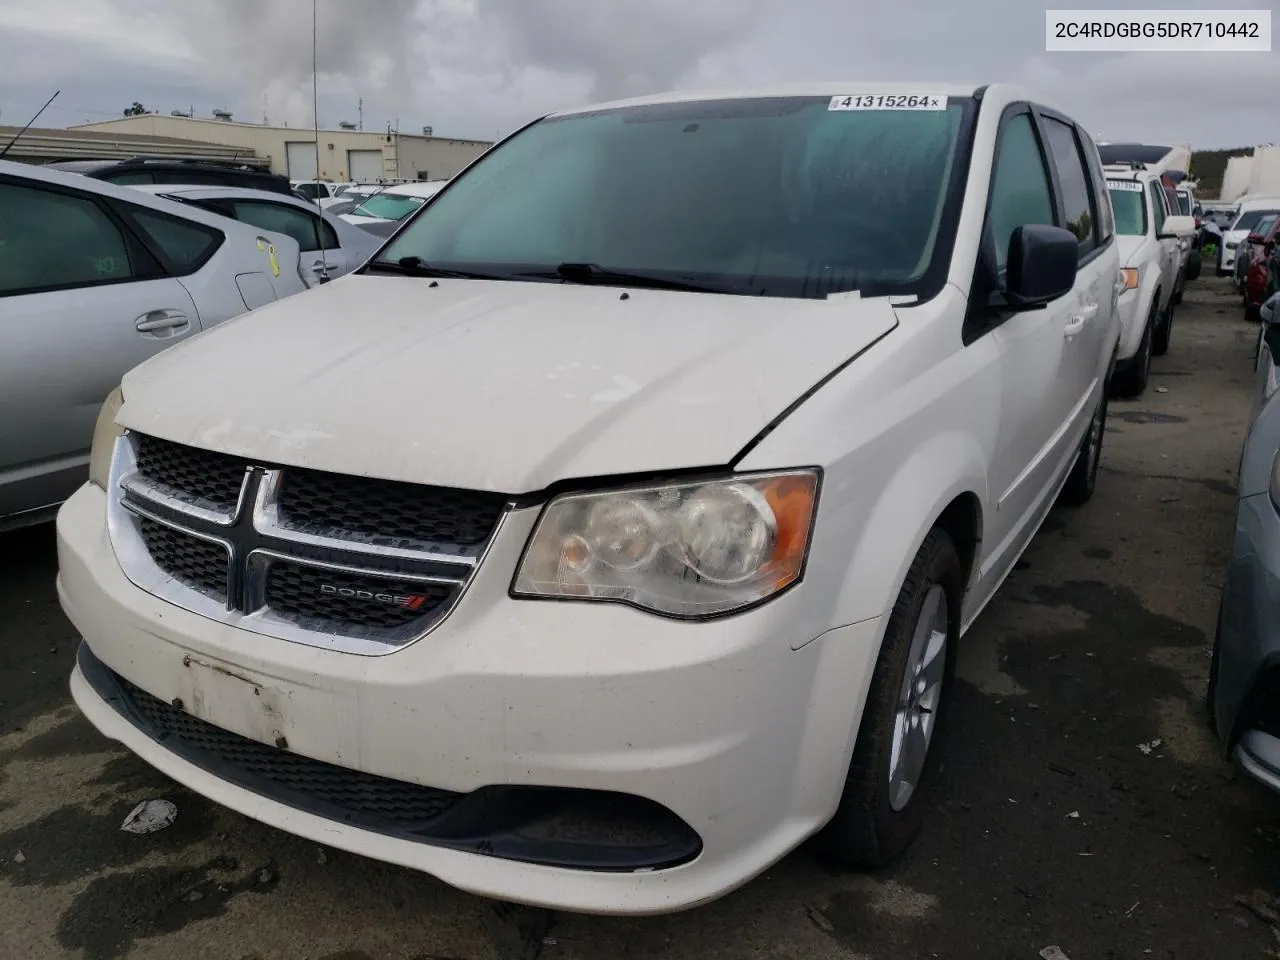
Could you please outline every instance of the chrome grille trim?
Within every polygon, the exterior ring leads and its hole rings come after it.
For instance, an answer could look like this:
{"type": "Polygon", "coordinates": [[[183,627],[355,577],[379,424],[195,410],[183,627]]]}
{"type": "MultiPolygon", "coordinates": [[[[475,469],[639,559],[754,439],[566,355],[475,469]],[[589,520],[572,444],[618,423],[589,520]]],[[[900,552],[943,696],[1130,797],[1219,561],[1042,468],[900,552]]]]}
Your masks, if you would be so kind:
{"type": "MultiPolygon", "coordinates": [[[[426,635],[448,616],[466,591],[480,563],[502,528],[513,505],[504,506],[487,538],[478,545],[422,544],[422,549],[386,546],[361,539],[296,530],[281,522],[277,501],[286,468],[251,464],[245,471],[234,513],[209,509],[194,493],[187,499],[148,481],[138,470],[137,435],[128,431],[115,441],[109,478],[107,516],[109,538],[126,577],[144,591],[195,614],[260,635],[339,652],[373,656],[389,654],[426,635]],[[405,586],[422,585],[423,614],[407,623],[386,626],[397,618],[384,608],[366,607],[365,623],[274,611],[269,603],[268,582],[273,570],[281,577],[293,572],[296,579],[283,590],[296,611],[299,585],[315,583],[308,575],[297,580],[297,570],[325,571],[336,576],[388,584],[385,588],[361,589],[361,596],[392,597],[403,605],[405,586]],[[140,525],[147,520],[197,540],[222,546],[228,554],[225,603],[165,570],[151,554],[140,525]]],[[[316,608],[340,609],[319,603],[316,608]]]]}

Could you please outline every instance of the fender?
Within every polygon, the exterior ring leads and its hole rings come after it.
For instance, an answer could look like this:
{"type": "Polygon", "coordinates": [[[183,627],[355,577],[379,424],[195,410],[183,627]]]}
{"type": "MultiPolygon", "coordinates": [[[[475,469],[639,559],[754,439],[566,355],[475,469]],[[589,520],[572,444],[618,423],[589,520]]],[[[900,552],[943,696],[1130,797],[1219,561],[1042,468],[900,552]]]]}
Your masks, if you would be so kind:
{"type": "Polygon", "coordinates": [[[867,520],[843,574],[837,609],[841,622],[855,622],[887,614],[895,603],[911,563],[929,533],[948,506],[959,496],[975,496],[978,504],[977,541],[966,587],[966,609],[982,558],[983,507],[988,501],[987,470],[982,451],[972,435],[954,431],[936,436],[911,453],[881,489],[879,498],[866,511],[867,520]]]}

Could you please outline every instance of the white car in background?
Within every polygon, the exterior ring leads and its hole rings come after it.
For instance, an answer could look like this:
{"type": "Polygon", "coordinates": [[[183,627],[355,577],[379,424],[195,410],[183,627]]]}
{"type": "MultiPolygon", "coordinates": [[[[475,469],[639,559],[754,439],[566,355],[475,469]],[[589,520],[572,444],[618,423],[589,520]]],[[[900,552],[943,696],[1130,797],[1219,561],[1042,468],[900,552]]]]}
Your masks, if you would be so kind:
{"type": "Polygon", "coordinates": [[[1168,349],[1175,306],[1175,290],[1182,263],[1181,241],[1195,233],[1194,217],[1168,214],[1167,195],[1157,175],[1125,167],[1106,167],[1105,171],[1115,219],[1115,229],[1120,256],[1122,288],[1118,303],[1122,331],[1117,363],[1110,385],[1117,396],[1137,397],[1147,388],[1152,354],[1163,355],[1168,349]]]}
{"type": "Polygon", "coordinates": [[[271,192],[241,188],[168,185],[143,185],[136,188],[268,230],[284,233],[298,242],[301,274],[309,286],[347,274],[363,263],[377,248],[381,242],[379,238],[306,201],[271,192]]]}
{"type": "Polygon", "coordinates": [[[1235,260],[1238,247],[1267,213],[1280,213],[1280,197],[1245,197],[1238,202],[1238,214],[1228,230],[1224,231],[1218,269],[1218,276],[1234,275],[1235,260]]]}
{"type": "Polygon", "coordinates": [[[298,267],[298,246],[292,238],[146,193],[137,188],[27,164],[0,160],[0,415],[0,530],[42,522],[85,480],[96,410],[125,372],[156,354],[222,322],[307,289],[298,267]]]}
{"type": "Polygon", "coordinates": [[[388,236],[396,230],[401,222],[439,192],[450,181],[441,180],[400,184],[383,189],[350,212],[341,215],[342,219],[383,237],[388,236]]]}
{"type": "Polygon", "coordinates": [[[345,191],[356,184],[350,182],[340,183],[323,180],[290,180],[290,186],[300,197],[317,203],[323,208],[341,200],[345,191]]]}

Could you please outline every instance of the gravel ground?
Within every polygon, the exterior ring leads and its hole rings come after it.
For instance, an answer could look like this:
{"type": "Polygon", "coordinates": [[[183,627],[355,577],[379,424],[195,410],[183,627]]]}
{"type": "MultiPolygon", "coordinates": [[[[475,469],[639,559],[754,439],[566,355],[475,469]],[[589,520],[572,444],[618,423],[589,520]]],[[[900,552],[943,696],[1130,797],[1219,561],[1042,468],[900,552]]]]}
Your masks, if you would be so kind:
{"type": "Polygon", "coordinates": [[[902,860],[878,876],[826,872],[805,850],[797,852],[734,895],[699,910],[663,918],[607,919],[504,910],[422,876],[306,843],[218,808],[167,780],[96,734],[71,705],[66,682],[77,641],[54,596],[55,551],[50,527],[0,538],[0,957],[24,958],[263,960],[478,960],[540,956],[545,960],[768,958],[772,960],[1033,959],[1053,944],[1072,960],[1263,958],[1280,945],[1264,907],[1251,911],[1238,902],[1280,890],[1280,801],[1233,772],[1216,751],[1202,712],[1208,653],[1230,534],[1235,473],[1248,407],[1254,334],[1222,281],[1193,283],[1178,313],[1170,355],[1156,359],[1152,387],[1140,401],[1113,403],[1097,497],[1082,510],[1054,512],[1017,571],[966,639],[940,792],[923,836],[902,860]],[[147,837],[117,829],[132,805],[151,797],[169,798],[181,811],[173,827],[147,837]]]}

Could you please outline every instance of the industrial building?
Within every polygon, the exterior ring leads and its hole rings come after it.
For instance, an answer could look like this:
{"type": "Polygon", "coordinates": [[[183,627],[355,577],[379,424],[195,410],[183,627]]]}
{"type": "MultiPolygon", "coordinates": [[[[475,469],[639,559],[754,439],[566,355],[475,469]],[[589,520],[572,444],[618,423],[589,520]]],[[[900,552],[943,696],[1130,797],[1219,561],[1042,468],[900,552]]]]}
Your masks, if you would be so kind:
{"type": "Polygon", "coordinates": [[[491,142],[434,136],[428,127],[420,134],[409,134],[393,130],[358,130],[354,124],[344,124],[338,129],[321,129],[319,137],[318,166],[315,132],[310,128],[236,122],[226,111],[217,111],[213,118],[152,113],[81,124],[69,130],[156,137],[230,146],[268,161],[271,170],[296,180],[325,179],[340,182],[350,180],[366,182],[396,179],[438,180],[452,177],[491,146],[491,142]]]}
{"type": "Polygon", "coordinates": [[[31,128],[19,134],[21,127],[0,126],[0,147],[18,137],[4,159],[38,164],[56,161],[87,159],[124,159],[140,155],[196,158],[225,161],[235,160],[257,166],[265,164],[265,160],[242,148],[219,143],[208,143],[176,138],[84,130],[31,128]]]}

